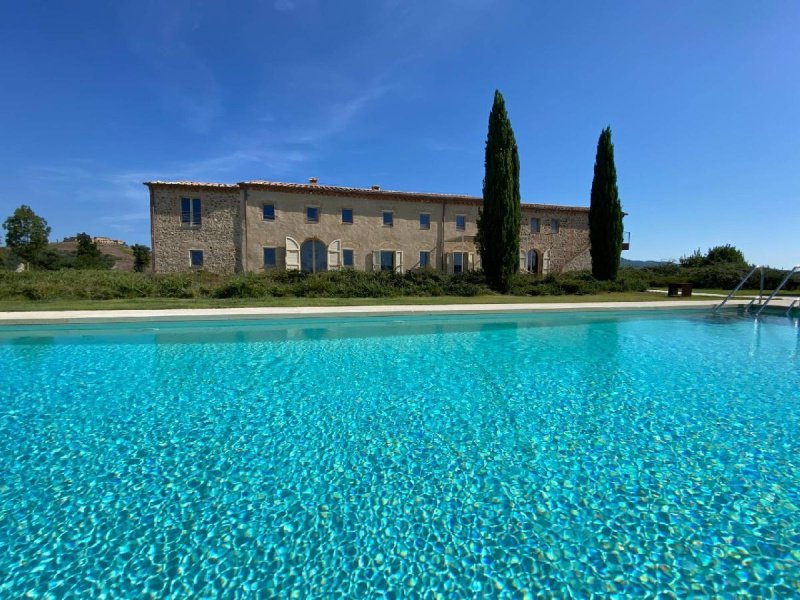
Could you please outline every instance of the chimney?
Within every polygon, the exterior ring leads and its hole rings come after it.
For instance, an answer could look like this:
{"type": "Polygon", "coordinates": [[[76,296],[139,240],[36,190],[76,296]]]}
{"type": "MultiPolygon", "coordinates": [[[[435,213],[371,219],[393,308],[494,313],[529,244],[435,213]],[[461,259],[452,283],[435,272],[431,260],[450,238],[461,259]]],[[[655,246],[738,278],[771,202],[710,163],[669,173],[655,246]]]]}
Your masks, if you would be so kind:
{"type": "Polygon", "coordinates": [[[380,190],[380,186],[378,185],[372,185],[371,188],[373,190],[380,190]]]}
{"type": "Polygon", "coordinates": [[[317,186],[318,184],[318,178],[314,177],[310,177],[312,178],[309,178],[309,184],[313,186],[317,186]]]}

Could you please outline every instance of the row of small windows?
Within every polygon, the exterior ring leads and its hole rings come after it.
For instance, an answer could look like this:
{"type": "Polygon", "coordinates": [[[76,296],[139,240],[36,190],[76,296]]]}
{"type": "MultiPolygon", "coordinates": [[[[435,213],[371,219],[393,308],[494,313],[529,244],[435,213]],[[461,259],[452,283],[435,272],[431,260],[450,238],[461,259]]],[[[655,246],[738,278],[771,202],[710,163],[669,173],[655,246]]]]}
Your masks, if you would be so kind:
{"type": "MultiPolygon", "coordinates": [[[[201,199],[181,198],[181,221],[182,225],[193,227],[199,227],[202,223],[201,199]]],[[[263,221],[273,221],[277,218],[274,204],[263,204],[262,209],[263,221]]],[[[309,206],[306,209],[306,222],[311,223],[319,223],[319,207],[309,206]]],[[[346,224],[352,224],[354,220],[353,208],[341,208],[341,223],[346,224]]],[[[423,230],[430,230],[430,213],[419,213],[419,227],[423,230]]],[[[394,226],[394,211],[382,211],[382,221],[384,226],[390,227],[394,226]]],[[[541,232],[541,222],[539,217],[530,217],[530,233],[537,233],[541,232]]],[[[466,231],[466,215],[456,215],[455,219],[456,231],[466,231]]],[[[558,219],[550,219],[550,232],[559,233],[560,223],[558,219]]]]}
{"type": "MultiPolygon", "coordinates": [[[[453,273],[461,273],[472,268],[472,259],[469,252],[454,252],[450,254],[452,262],[450,266],[453,273]]],[[[396,267],[395,261],[396,255],[395,251],[388,250],[378,252],[380,270],[393,271],[396,267]]],[[[277,268],[277,247],[263,247],[263,260],[264,268],[268,269],[277,268]]],[[[538,272],[538,251],[530,250],[525,254],[527,271],[534,273],[538,272]]],[[[190,264],[192,268],[202,268],[204,263],[204,254],[202,250],[190,250],[190,264]]],[[[355,268],[354,249],[342,249],[342,267],[347,268],[355,268]]],[[[431,251],[420,251],[418,265],[421,269],[431,267],[431,251]]]]}
{"type": "MultiPolygon", "coordinates": [[[[264,267],[268,269],[277,267],[277,247],[264,247],[263,252],[263,261],[264,267]]],[[[381,270],[394,270],[394,251],[380,251],[380,262],[381,270]]],[[[355,268],[354,249],[342,249],[342,266],[346,268],[355,268]]],[[[191,263],[193,267],[202,267],[203,263],[203,252],[199,250],[190,250],[191,263]]],[[[431,265],[430,258],[430,251],[420,251],[419,256],[419,267],[426,268],[431,265]]],[[[457,272],[461,272],[461,267],[462,263],[460,255],[465,253],[454,253],[459,255],[457,272]]]]}
{"type": "MultiPolygon", "coordinates": [[[[541,230],[541,223],[540,218],[536,217],[530,217],[530,233],[539,233],[541,230]]],[[[558,233],[560,228],[560,223],[558,219],[550,219],[550,230],[554,233],[558,233]]]]}
{"type": "MultiPolygon", "coordinates": [[[[319,223],[319,207],[313,206],[306,206],[306,223],[319,223]]],[[[262,207],[263,220],[272,221],[276,220],[276,213],[274,204],[264,204],[262,207]]],[[[346,224],[354,224],[354,213],[352,208],[341,208],[341,223],[346,224]]],[[[430,230],[430,213],[419,213],[419,227],[423,230],[430,230]]],[[[394,211],[382,211],[382,222],[384,226],[391,227],[394,225],[394,211]]],[[[466,229],[466,215],[456,215],[455,221],[456,225],[456,230],[463,231],[466,229]]]]}

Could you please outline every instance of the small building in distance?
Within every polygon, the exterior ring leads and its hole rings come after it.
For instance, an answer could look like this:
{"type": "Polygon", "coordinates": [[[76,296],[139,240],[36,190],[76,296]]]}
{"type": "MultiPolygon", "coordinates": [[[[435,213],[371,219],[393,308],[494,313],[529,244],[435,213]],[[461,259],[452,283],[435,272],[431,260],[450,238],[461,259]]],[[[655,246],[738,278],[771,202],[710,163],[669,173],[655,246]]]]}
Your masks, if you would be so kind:
{"type": "MultiPolygon", "coordinates": [[[[98,245],[117,245],[124,246],[127,244],[122,240],[109,238],[109,237],[100,236],[96,237],[91,237],[92,242],[98,245]]],[[[68,236],[63,239],[63,242],[77,242],[77,236],[68,236]]]]}
{"type": "MultiPolygon", "coordinates": [[[[343,269],[404,271],[417,268],[435,268],[451,274],[481,268],[475,242],[481,198],[472,196],[383,190],[378,186],[360,188],[320,185],[314,177],[307,184],[259,181],[230,184],[219,183],[146,181],[150,194],[151,228],[154,271],[160,273],[203,269],[211,272],[226,273],[281,269],[314,272],[343,269]]],[[[538,274],[590,269],[588,207],[522,203],[520,271],[538,274]]]]}

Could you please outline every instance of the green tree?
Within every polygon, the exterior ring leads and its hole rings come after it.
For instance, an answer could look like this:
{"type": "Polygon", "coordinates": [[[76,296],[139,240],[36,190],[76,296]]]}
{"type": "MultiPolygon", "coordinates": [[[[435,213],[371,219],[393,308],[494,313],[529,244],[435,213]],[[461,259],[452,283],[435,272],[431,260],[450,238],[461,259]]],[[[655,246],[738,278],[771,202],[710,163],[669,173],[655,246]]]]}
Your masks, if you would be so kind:
{"type": "Polygon", "coordinates": [[[35,214],[31,207],[23,205],[15,210],[12,216],[8,217],[3,224],[6,234],[6,245],[14,256],[27,263],[36,264],[38,259],[46,250],[48,243],[48,237],[51,231],[45,219],[35,214]]]}
{"type": "Polygon", "coordinates": [[[691,255],[686,256],[682,256],[679,260],[679,264],[683,267],[699,267],[705,264],[706,258],[698,247],[691,255]]]}
{"type": "Polygon", "coordinates": [[[623,236],[623,214],[618,192],[613,145],[611,141],[611,130],[608,126],[601,132],[598,142],[591,193],[589,220],[590,250],[592,261],[592,275],[599,280],[615,280],[619,269],[623,236]]]}
{"type": "Polygon", "coordinates": [[[745,265],[747,262],[742,252],[734,246],[729,244],[718,246],[709,249],[706,255],[706,264],[713,264],[724,263],[745,265]]]}
{"type": "Polygon", "coordinates": [[[134,258],[133,270],[137,272],[143,272],[150,266],[151,260],[151,252],[149,247],[140,244],[136,244],[131,247],[134,258]]]}
{"type": "Polygon", "coordinates": [[[488,285],[493,289],[505,293],[510,289],[512,276],[519,270],[519,258],[521,207],[519,187],[520,166],[517,146],[502,94],[496,90],[493,106],[490,114],[485,152],[485,176],[483,182],[483,205],[479,212],[476,241],[488,285]]]}
{"type": "Polygon", "coordinates": [[[76,235],[77,245],[75,267],[79,269],[109,269],[114,259],[105,255],[98,249],[97,245],[87,233],[80,233],[76,235]]]}

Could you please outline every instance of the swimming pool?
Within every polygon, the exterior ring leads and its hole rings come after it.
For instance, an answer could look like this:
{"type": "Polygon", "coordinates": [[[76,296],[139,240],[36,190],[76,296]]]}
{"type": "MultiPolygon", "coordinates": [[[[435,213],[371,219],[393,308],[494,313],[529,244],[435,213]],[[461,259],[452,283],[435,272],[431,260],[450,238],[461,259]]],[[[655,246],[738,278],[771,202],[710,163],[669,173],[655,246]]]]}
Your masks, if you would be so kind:
{"type": "Polygon", "coordinates": [[[679,313],[575,313],[523,316],[384,317],[243,322],[0,327],[0,596],[107,597],[264,596],[434,596],[621,595],[800,594],[800,332],[796,321],[778,318],[754,320],[685,310],[679,313]]]}

